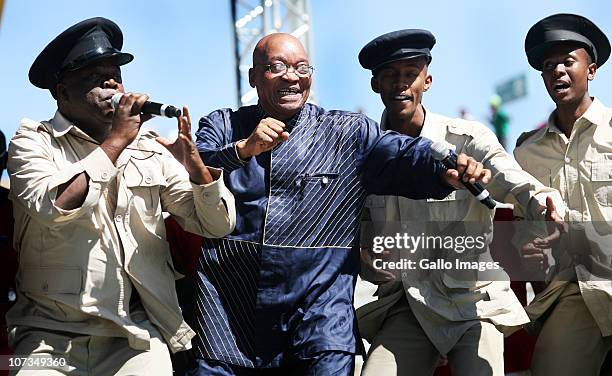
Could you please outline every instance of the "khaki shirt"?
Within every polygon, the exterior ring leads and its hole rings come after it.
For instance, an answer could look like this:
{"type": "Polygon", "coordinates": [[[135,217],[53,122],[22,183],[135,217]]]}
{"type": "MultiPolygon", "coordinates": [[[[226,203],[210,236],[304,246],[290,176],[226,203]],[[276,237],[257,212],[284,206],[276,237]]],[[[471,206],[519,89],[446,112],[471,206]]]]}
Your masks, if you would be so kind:
{"type": "MultiPolygon", "coordinates": [[[[524,324],[529,320],[522,306],[510,288],[509,278],[502,270],[495,281],[483,281],[453,278],[447,271],[435,270],[426,278],[411,280],[402,279],[407,298],[416,317],[432,342],[442,354],[447,353],[475,320],[488,320],[497,325],[500,330],[524,324]]],[[[434,141],[445,141],[455,146],[457,154],[464,153],[483,163],[484,167],[491,170],[493,179],[487,188],[496,200],[516,204],[530,219],[542,219],[546,197],[552,196],[559,209],[563,211],[564,206],[558,192],[543,185],[523,170],[503,148],[491,130],[477,122],[454,119],[428,112],[420,135],[434,141]]],[[[489,244],[492,238],[493,213],[465,190],[457,190],[443,200],[415,200],[394,196],[368,196],[366,206],[375,225],[384,221],[433,221],[462,221],[482,223],[490,232],[485,235],[489,244]]],[[[379,301],[370,304],[384,304],[387,309],[392,305],[381,296],[379,301]]],[[[394,289],[387,286],[379,291],[380,296],[387,290],[399,298],[394,289]]],[[[492,260],[488,252],[480,257],[481,261],[492,260]]],[[[371,314],[372,306],[363,310],[371,314]]],[[[360,322],[360,328],[369,324],[360,322]]],[[[381,124],[385,124],[384,114],[381,124]]]]}
{"type": "Polygon", "coordinates": [[[604,336],[612,335],[612,239],[612,109],[606,107],[596,98],[587,110],[575,123],[569,138],[555,125],[555,112],[551,114],[545,127],[522,135],[514,152],[516,159],[521,166],[544,184],[560,191],[569,209],[564,219],[574,224],[579,224],[580,231],[576,231],[576,225],[561,244],[562,252],[559,258],[555,276],[546,290],[539,294],[527,309],[529,316],[535,319],[542,315],[556,300],[568,280],[577,279],[583,298],[604,336]],[[593,275],[593,267],[598,269],[593,275]]]}
{"type": "Polygon", "coordinates": [[[167,243],[162,211],[171,213],[185,230],[207,237],[221,237],[231,232],[235,224],[235,209],[233,195],[225,188],[222,177],[212,183],[201,186],[190,183],[187,171],[165,148],[155,141],[155,133],[142,130],[129,148],[123,151],[114,165],[94,140],[62,116],[58,111],[50,122],[40,122],[24,119],[10,144],[8,168],[15,219],[14,245],[19,255],[20,266],[17,276],[18,301],[7,315],[8,326],[21,325],[93,335],[127,337],[132,348],[141,349],[149,348],[149,333],[137,323],[147,319],[159,329],[171,350],[176,351],[188,348],[194,333],[183,320],[178,303],[174,282],[176,277],[167,243]],[[58,187],[84,171],[89,178],[88,194],[80,208],[65,210],[55,205],[58,187]],[[130,312],[130,299],[135,289],[140,299],[140,312],[130,312]]]}

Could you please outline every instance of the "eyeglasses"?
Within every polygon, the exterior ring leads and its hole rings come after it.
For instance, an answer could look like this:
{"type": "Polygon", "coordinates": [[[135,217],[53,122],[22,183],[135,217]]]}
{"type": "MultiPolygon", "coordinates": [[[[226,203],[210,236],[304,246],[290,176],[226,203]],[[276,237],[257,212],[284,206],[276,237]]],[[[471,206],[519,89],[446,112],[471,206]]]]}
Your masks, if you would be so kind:
{"type": "Polygon", "coordinates": [[[292,68],[296,75],[300,77],[307,77],[311,76],[315,68],[306,64],[299,64],[295,66],[288,65],[282,62],[272,63],[273,64],[264,65],[265,69],[269,72],[275,75],[283,75],[288,72],[289,68],[292,68]]]}

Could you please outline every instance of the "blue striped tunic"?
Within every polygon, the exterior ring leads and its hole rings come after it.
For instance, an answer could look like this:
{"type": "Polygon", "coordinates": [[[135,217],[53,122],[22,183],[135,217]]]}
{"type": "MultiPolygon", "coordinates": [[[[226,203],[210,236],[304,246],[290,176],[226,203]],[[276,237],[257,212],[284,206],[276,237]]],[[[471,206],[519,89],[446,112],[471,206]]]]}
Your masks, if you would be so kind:
{"type": "Polygon", "coordinates": [[[289,139],[270,151],[244,161],[238,158],[234,143],[249,136],[265,114],[259,105],[243,107],[236,111],[221,109],[201,119],[197,136],[198,149],[206,164],[224,169],[226,184],[236,198],[237,222],[235,231],[224,239],[204,239],[198,269],[196,348],[198,358],[218,360],[246,367],[277,367],[285,357],[305,358],[321,351],[331,350],[355,353],[359,350],[356,324],[352,301],[359,264],[358,248],[360,214],[366,194],[400,195],[416,199],[445,197],[453,190],[441,181],[442,166],[429,155],[431,141],[421,138],[412,138],[393,132],[382,132],[376,123],[362,114],[339,111],[328,111],[307,103],[294,118],[286,122],[289,139]]]}

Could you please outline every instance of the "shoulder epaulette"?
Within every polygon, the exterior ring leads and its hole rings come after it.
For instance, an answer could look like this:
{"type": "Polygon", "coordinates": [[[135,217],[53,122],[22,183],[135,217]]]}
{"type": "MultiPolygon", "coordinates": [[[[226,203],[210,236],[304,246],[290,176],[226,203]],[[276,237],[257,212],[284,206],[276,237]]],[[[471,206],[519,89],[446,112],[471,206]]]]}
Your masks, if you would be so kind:
{"type": "Polygon", "coordinates": [[[525,141],[541,129],[535,129],[530,131],[522,133],[517,140],[515,148],[516,147],[518,147],[525,141]]]}

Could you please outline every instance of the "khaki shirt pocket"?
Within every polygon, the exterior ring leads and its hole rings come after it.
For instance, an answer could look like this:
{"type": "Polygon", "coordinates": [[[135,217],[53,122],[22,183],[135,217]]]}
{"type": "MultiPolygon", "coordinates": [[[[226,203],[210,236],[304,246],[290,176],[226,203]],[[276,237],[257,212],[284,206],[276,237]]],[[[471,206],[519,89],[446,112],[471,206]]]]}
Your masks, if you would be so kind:
{"type": "Polygon", "coordinates": [[[80,268],[74,267],[28,267],[26,266],[21,268],[21,274],[20,289],[25,292],[42,295],[53,294],[80,294],[82,287],[82,272],[80,268]]]}
{"type": "Polygon", "coordinates": [[[470,204],[469,197],[471,193],[464,189],[460,189],[452,192],[449,195],[442,199],[436,199],[430,198],[426,199],[427,210],[429,213],[428,221],[442,221],[447,222],[458,221],[462,221],[468,210],[467,208],[470,204]]]}
{"type": "Polygon", "coordinates": [[[368,195],[364,203],[365,209],[368,213],[367,217],[362,217],[362,220],[370,221],[375,222],[383,222],[388,220],[386,213],[386,200],[385,196],[373,195],[368,195]]]}
{"type": "Polygon", "coordinates": [[[155,217],[161,214],[160,194],[162,189],[167,186],[167,182],[161,172],[161,167],[157,166],[136,166],[130,163],[126,168],[124,175],[127,188],[131,191],[132,195],[130,199],[130,205],[136,209],[138,213],[148,217],[155,217]]]}
{"type": "Polygon", "coordinates": [[[605,159],[593,162],[591,166],[591,182],[595,199],[600,206],[612,207],[612,153],[609,159],[605,159]]]}

